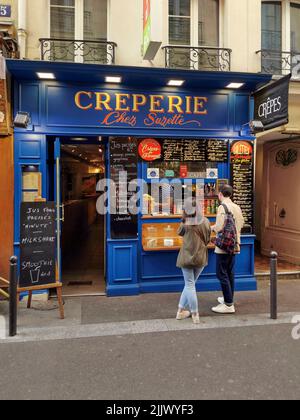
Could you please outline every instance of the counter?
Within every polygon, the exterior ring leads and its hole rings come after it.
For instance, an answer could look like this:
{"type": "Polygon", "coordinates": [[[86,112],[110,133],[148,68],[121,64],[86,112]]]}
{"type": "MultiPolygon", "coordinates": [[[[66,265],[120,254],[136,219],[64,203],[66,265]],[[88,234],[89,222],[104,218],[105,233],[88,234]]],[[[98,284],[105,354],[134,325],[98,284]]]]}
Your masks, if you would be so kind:
{"type": "MultiPolygon", "coordinates": [[[[177,259],[182,240],[177,234],[177,230],[181,220],[181,216],[145,216],[141,218],[141,253],[140,257],[141,277],[141,282],[139,287],[141,293],[155,292],[158,288],[163,292],[180,292],[183,286],[182,279],[182,271],[176,267],[177,259]],[[169,239],[174,240],[173,246],[164,246],[164,239],[169,239]]],[[[242,235],[241,240],[241,254],[237,255],[236,266],[236,283],[237,291],[252,290],[256,290],[257,286],[254,274],[254,253],[255,235],[242,235]]],[[[216,276],[216,256],[214,252],[215,247],[212,243],[209,247],[209,264],[205,269],[197,285],[197,291],[214,291],[222,289],[216,276]]]]}

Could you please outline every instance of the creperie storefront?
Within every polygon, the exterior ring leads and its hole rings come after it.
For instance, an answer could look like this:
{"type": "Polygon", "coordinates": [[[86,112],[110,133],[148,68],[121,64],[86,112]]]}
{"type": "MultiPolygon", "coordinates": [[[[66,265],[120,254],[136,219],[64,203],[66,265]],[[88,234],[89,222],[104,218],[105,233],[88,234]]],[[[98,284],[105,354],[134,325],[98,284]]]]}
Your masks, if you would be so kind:
{"type": "MultiPolygon", "coordinates": [[[[20,62],[12,60],[7,63],[13,78],[15,93],[14,112],[25,111],[30,112],[31,122],[27,128],[15,130],[15,249],[18,256],[20,252],[19,228],[20,204],[35,199],[35,190],[29,188],[34,179],[39,179],[40,195],[47,201],[56,203],[57,217],[61,219],[60,234],[62,238],[58,274],[67,290],[70,275],[75,278],[89,271],[89,265],[97,261],[98,252],[102,262],[94,273],[93,284],[101,281],[108,296],[129,295],[153,292],[179,292],[183,286],[182,272],[175,265],[181,242],[176,232],[182,217],[182,204],[173,191],[196,195],[202,188],[204,213],[211,223],[215,223],[218,201],[218,192],[223,183],[232,183],[235,189],[235,199],[243,209],[246,222],[242,237],[241,254],[237,259],[237,290],[256,290],[254,271],[254,220],[253,216],[254,138],[245,127],[252,117],[251,93],[269,80],[265,75],[182,71],[158,69],[85,65],[79,65],[71,63],[58,63],[20,62]],[[137,214],[123,212],[99,216],[95,211],[101,193],[107,193],[111,200],[122,204],[136,195],[141,205],[137,214]],[[37,80],[36,74],[45,64],[56,80],[37,80]],[[105,178],[112,180],[115,186],[113,190],[96,191],[96,185],[105,178]],[[127,197],[120,196],[120,175],[126,171],[127,197]],[[119,84],[104,83],[108,70],[123,81],[119,84]],[[226,88],[231,81],[244,82],[243,88],[238,91],[226,88]],[[129,191],[136,179],[142,180],[145,189],[129,191]],[[183,87],[167,86],[170,79],[184,80],[183,87]],[[167,200],[161,192],[154,194],[153,186],[171,192],[167,200]],[[66,265],[72,248],[71,268],[66,265]],[[75,244],[81,245],[80,252],[74,248],[75,244]],[[87,237],[88,232],[92,232],[92,239],[87,237]]],[[[209,263],[198,284],[198,291],[219,290],[219,283],[216,277],[214,248],[211,243],[209,263]]]]}

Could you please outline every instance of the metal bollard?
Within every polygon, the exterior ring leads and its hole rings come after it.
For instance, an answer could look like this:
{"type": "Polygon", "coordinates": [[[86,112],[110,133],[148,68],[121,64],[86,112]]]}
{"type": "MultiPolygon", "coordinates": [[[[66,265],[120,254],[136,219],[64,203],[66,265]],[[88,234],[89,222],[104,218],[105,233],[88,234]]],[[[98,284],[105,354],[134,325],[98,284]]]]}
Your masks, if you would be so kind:
{"type": "Polygon", "coordinates": [[[278,318],[278,286],[277,271],[278,255],[276,252],[272,252],[271,255],[270,266],[271,288],[271,319],[273,320],[277,320],[278,318]]]}
{"type": "Polygon", "coordinates": [[[18,261],[17,257],[13,256],[10,260],[10,277],[9,292],[10,296],[9,307],[9,337],[13,337],[17,335],[17,282],[18,284],[17,275],[17,261],[18,261]]]}

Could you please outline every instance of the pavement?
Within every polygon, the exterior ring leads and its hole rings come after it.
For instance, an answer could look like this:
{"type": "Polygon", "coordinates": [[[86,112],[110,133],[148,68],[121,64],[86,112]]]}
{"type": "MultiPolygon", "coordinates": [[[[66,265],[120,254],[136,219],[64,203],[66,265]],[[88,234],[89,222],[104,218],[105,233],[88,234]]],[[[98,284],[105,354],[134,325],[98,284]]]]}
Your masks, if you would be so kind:
{"type": "MultiPolygon", "coordinates": [[[[86,337],[135,333],[141,333],[165,331],[188,330],[192,328],[202,329],[265,325],[269,324],[270,293],[269,282],[260,280],[257,292],[244,292],[236,294],[236,304],[237,314],[233,316],[219,316],[211,312],[211,307],[216,305],[216,300],[220,293],[200,293],[199,297],[201,324],[195,327],[190,320],[179,322],[175,320],[179,294],[147,294],[138,296],[110,298],[103,296],[65,299],[65,320],[60,320],[57,303],[54,299],[47,303],[38,301],[33,303],[33,309],[26,309],[26,302],[20,304],[18,312],[18,336],[12,339],[0,341],[0,343],[9,341],[13,342],[86,337]]],[[[293,316],[300,313],[299,297],[300,293],[300,280],[281,280],[278,286],[278,310],[280,314],[278,323],[290,323],[293,316]]],[[[0,315],[8,316],[8,302],[0,302],[0,315]]]]}
{"type": "MultiPolygon", "coordinates": [[[[217,316],[210,311],[220,293],[200,293],[201,323],[197,326],[193,325],[190,319],[178,322],[174,319],[179,298],[178,294],[141,295],[133,297],[111,298],[102,297],[65,299],[66,320],[60,320],[56,300],[47,303],[35,302],[33,309],[27,310],[24,302],[19,306],[18,337],[0,340],[0,400],[84,400],[88,399],[113,400],[231,400],[259,399],[300,400],[300,303],[300,280],[285,280],[279,282],[279,316],[277,321],[270,320],[269,312],[269,282],[260,281],[258,292],[237,293],[237,314],[233,316],[217,316]]],[[[7,315],[7,302],[0,302],[0,318],[7,315]]]]}

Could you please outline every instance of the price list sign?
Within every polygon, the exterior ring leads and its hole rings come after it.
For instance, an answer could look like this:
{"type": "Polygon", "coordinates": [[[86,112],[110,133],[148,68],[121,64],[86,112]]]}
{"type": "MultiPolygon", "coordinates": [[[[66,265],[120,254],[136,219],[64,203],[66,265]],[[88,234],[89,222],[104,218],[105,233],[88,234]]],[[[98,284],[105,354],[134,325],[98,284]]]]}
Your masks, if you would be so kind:
{"type": "Polygon", "coordinates": [[[228,163],[228,140],[204,139],[191,140],[185,139],[174,139],[172,140],[168,139],[163,142],[163,157],[164,161],[196,162],[211,162],[228,163]]]}
{"type": "Polygon", "coordinates": [[[229,154],[228,145],[228,140],[207,139],[206,142],[206,160],[209,162],[227,163],[228,161],[228,152],[229,154]]]}
{"type": "Polygon", "coordinates": [[[254,153],[254,147],[252,142],[244,141],[236,141],[231,144],[231,173],[232,185],[234,190],[233,199],[235,203],[241,207],[245,221],[244,233],[253,233],[254,217],[254,211],[253,200],[254,196],[253,192],[254,188],[254,184],[253,180],[254,174],[254,163],[253,159],[254,153]]]}
{"type": "Polygon", "coordinates": [[[110,190],[112,204],[114,202],[116,206],[111,205],[111,239],[129,239],[136,238],[138,234],[137,217],[136,215],[131,214],[129,206],[130,201],[135,192],[130,192],[128,187],[131,182],[137,180],[138,174],[137,169],[138,155],[137,140],[130,138],[113,138],[110,142],[110,155],[111,179],[114,183],[115,187],[110,190]]]}

